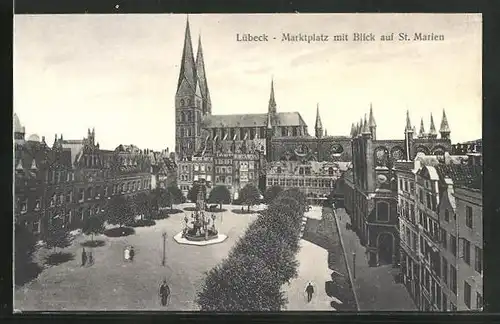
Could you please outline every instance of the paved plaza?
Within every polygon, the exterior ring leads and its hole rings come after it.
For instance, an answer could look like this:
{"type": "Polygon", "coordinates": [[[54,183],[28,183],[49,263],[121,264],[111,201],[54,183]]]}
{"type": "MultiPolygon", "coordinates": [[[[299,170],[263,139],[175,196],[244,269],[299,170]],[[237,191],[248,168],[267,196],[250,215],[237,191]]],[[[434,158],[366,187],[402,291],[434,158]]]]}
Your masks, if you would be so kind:
{"type": "MultiPolygon", "coordinates": [[[[230,211],[236,206],[224,206],[227,211],[217,214],[216,223],[220,231],[229,236],[223,243],[206,246],[192,246],[179,244],[172,239],[184,225],[184,213],[175,214],[164,220],[158,220],[154,227],[135,228],[136,233],[130,236],[115,238],[100,236],[94,238],[106,241],[105,246],[92,249],[96,263],[90,267],[81,267],[81,243],[89,238],[82,235],[76,238],[74,244],[63,251],[75,253],[75,259],[59,265],[47,268],[34,280],[15,291],[14,308],[22,310],[161,310],[186,311],[199,309],[194,301],[199,287],[204,277],[203,273],[209,270],[226,257],[231,248],[250,223],[256,218],[258,214],[235,214],[230,211]],[[166,277],[172,293],[168,307],[164,308],[159,305],[158,287],[163,277],[166,277]],[[123,249],[131,244],[137,252],[133,262],[124,262],[123,257],[123,249]],[[163,231],[167,232],[166,257],[166,267],[161,266],[163,241],[162,236],[163,231]]],[[[44,249],[37,253],[41,259],[48,252],[44,249]]],[[[182,209],[193,204],[184,204],[176,207],[182,209]]]]}

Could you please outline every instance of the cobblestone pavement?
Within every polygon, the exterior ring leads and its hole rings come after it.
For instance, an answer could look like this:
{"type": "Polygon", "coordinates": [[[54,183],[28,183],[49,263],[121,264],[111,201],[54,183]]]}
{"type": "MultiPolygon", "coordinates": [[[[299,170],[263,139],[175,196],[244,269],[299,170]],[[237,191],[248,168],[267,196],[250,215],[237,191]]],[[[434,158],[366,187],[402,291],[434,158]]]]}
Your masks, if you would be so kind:
{"type": "Polygon", "coordinates": [[[393,268],[391,264],[377,267],[369,267],[365,248],[361,245],[358,237],[354,232],[346,229],[346,224],[350,222],[350,218],[344,209],[337,209],[335,214],[341,233],[346,252],[349,260],[348,265],[353,273],[353,251],[356,256],[356,264],[354,284],[357,294],[360,311],[414,311],[418,310],[403,284],[399,284],[395,283],[394,276],[398,270],[393,268]]]}
{"type": "MultiPolygon", "coordinates": [[[[216,222],[220,232],[228,235],[228,239],[222,243],[208,246],[179,245],[173,240],[173,236],[182,230],[184,213],[175,214],[166,219],[157,221],[157,225],[150,227],[136,228],[136,234],[125,237],[111,238],[104,236],[94,238],[106,241],[104,246],[92,249],[96,264],[90,267],[80,267],[81,248],[78,244],[90,238],[82,236],[76,238],[72,246],[63,251],[75,253],[75,259],[57,266],[47,267],[36,279],[15,290],[14,307],[21,310],[160,310],[181,311],[198,310],[195,301],[196,293],[204,277],[203,273],[219,263],[225,258],[238,237],[243,234],[248,225],[256,218],[257,214],[236,215],[230,211],[235,206],[222,206],[227,209],[222,218],[219,212],[216,222]],[[169,304],[166,308],[159,306],[158,287],[163,277],[166,277],[172,292],[169,304]],[[131,244],[137,252],[133,262],[123,262],[123,248],[131,244]],[[162,234],[164,230],[167,234],[166,254],[167,262],[165,267],[161,266],[162,252],[162,234]]],[[[38,254],[41,258],[47,250],[41,250],[38,254]]],[[[174,207],[181,209],[190,204],[174,207]]]]}

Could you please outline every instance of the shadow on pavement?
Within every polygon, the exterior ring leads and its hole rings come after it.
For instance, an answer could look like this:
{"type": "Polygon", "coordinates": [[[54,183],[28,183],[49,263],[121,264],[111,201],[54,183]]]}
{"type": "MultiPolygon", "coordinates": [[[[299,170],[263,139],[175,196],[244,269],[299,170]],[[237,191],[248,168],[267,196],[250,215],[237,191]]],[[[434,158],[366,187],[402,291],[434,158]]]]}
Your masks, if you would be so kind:
{"type": "Polygon", "coordinates": [[[103,240],[88,240],[86,241],[81,243],[80,245],[84,247],[93,247],[93,248],[97,247],[101,247],[105,245],[105,241],[103,240]]]}
{"type": "Polygon", "coordinates": [[[55,266],[69,261],[74,260],[75,256],[73,253],[63,252],[57,252],[51,254],[45,258],[45,264],[52,266],[55,266]]]}
{"type": "Polygon", "coordinates": [[[43,268],[39,265],[37,263],[31,262],[27,264],[26,264],[21,267],[15,267],[15,285],[19,287],[37,278],[40,273],[42,272],[43,268]]]}
{"type": "Polygon", "coordinates": [[[109,237],[119,237],[128,236],[134,234],[135,234],[135,230],[133,228],[127,227],[115,227],[117,228],[112,228],[105,231],[104,234],[105,235],[109,237]]]}

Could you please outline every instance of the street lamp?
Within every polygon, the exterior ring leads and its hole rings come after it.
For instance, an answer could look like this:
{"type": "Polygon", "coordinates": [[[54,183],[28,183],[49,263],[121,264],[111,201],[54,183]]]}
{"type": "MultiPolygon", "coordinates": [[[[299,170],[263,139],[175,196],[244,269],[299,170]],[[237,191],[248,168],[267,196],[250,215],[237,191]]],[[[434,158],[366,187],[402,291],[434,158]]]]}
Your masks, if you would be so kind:
{"type": "Polygon", "coordinates": [[[356,279],[356,253],[354,252],[352,253],[353,257],[353,278],[356,279]]]}
{"type": "Polygon", "coordinates": [[[162,233],[163,243],[163,253],[162,262],[162,266],[165,266],[166,257],[165,255],[165,251],[166,239],[167,235],[166,232],[164,232],[162,233]]]}

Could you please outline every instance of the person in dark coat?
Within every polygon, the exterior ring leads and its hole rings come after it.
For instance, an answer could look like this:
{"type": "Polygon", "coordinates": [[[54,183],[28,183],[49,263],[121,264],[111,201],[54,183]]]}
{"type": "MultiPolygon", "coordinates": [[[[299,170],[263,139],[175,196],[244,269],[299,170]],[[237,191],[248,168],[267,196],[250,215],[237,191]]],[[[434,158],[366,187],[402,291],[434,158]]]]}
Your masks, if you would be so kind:
{"type": "Polygon", "coordinates": [[[86,264],[87,258],[87,254],[85,250],[85,248],[83,248],[82,255],[82,261],[81,259],[82,263],[81,266],[84,266],[86,264]]]}
{"type": "Polygon", "coordinates": [[[313,292],[314,294],[314,289],[311,283],[310,282],[306,288],[307,297],[307,301],[310,302],[312,300],[313,292]]]}
{"type": "Polygon", "coordinates": [[[168,285],[167,284],[166,279],[164,278],[160,286],[159,292],[161,303],[162,306],[166,306],[167,304],[170,293],[170,289],[168,285]]]}
{"type": "Polygon", "coordinates": [[[131,245],[129,254],[130,258],[130,261],[134,261],[133,260],[135,253],[133,246],[132,247],[131,245]]]}

